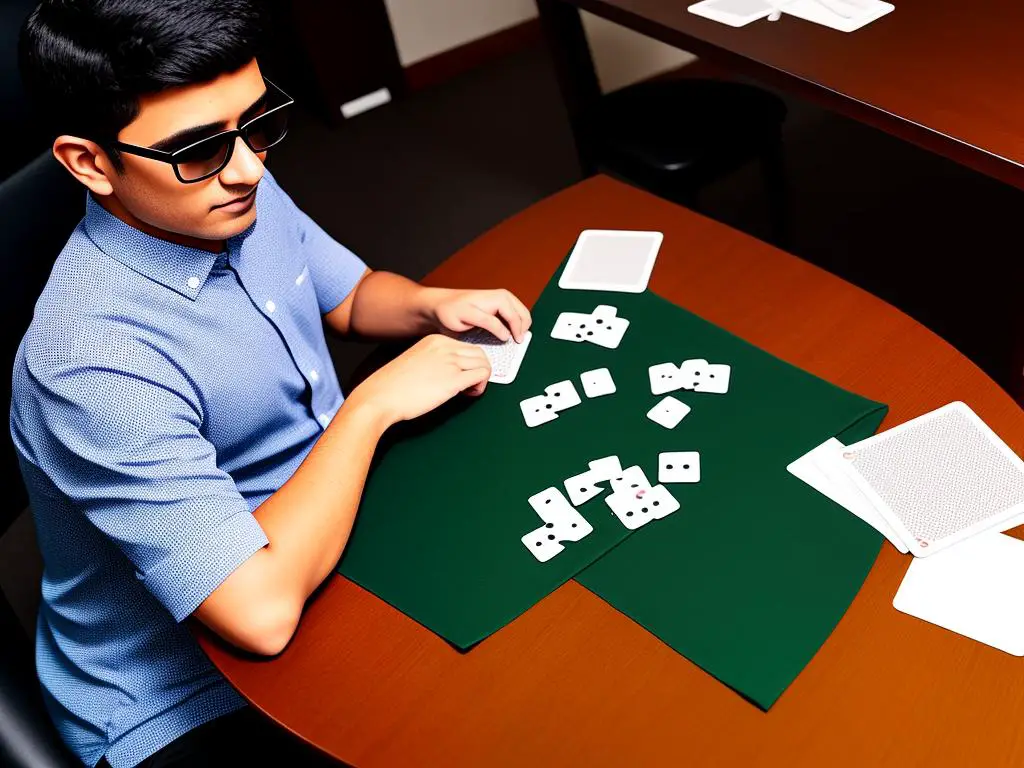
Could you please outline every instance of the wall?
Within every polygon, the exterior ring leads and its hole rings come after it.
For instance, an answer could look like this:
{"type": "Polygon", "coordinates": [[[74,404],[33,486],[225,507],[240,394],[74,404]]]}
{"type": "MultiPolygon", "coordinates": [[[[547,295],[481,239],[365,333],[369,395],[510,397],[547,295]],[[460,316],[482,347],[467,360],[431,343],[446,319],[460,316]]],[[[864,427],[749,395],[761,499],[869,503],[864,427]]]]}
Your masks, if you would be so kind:
{"type": "Polygon", "coordinates": [[[395,35],[400,60],[405,66],[525,21],[536,16],[536,6],[533,0],[385,0],[395,35]]]}
{"type": "MultiPolygon", "coordinates": [[[[533,0],[385,0],[391,20],[401,61],[406,66],[535,17],[536,7],[533,0]]],[[[693,57],[685,53],[589,14],[582,14],[599,78],[605,91],[612,90],[688,63],[693,57]]]]}
{"type": "Polygon", "coordinates": [[[642,35],[634,31],[587,13],[582,13],[583,20],[598,77],[605,92],[611,91],[658,74],[680,67],[695,59],[693,55],[642,35]]]}

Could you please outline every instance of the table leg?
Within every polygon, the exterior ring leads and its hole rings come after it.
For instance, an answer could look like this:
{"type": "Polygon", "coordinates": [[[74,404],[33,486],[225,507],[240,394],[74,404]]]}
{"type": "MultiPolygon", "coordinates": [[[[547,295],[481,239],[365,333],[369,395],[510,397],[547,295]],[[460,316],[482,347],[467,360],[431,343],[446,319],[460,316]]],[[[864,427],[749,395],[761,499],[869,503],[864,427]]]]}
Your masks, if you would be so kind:
{"type": "Polygon", "coordinates": [[[577,8],[565,0],[536,0],[541,24],[567,111],[576,146],[582,173],[587,177],[597,172],[597,160],[592,133],[588,128],[587,122],[602,95],[581,18],[577,8]]]}

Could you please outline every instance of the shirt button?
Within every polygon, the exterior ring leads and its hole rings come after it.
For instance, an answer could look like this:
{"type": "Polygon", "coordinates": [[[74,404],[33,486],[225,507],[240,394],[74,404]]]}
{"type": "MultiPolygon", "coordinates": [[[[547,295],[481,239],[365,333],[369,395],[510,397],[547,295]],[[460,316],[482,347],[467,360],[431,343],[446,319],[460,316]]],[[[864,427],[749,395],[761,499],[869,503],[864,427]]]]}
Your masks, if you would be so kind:
{"type": "Polygon", "coordinates": [[[319,417],[319,421],[323,427],[327,427],[331,420],[328,414],[322,413],[319,417]]]}
{"type": "Polygon", "coordinates": [[[195,276],[188,278],[187,283],[189,288],[194,290],[199,287],[200,282],[199,278],[195,276]]]}
{"type": "Polygon", "coordinates": [[[318,370],[312,369],[309,373],[309,377],[313,382],[317,382],[319,378],[318,370]]]}
{"type": "Polygon", "coordinates": [[[272,313],[275,311],[276,307],[275,303],[271,300],[267,300],[265,307],[268,313],[272,313]]]}

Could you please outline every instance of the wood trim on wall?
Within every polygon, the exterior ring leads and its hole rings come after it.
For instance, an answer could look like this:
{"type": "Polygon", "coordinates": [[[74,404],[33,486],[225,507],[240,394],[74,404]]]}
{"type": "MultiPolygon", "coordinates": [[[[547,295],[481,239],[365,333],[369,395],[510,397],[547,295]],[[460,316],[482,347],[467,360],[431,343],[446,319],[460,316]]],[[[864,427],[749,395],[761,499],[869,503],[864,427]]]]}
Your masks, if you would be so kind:
{"type": "Polygon", "coordinates": [[[538,19],[531,19],[406,66],[405,71],[406,84],[410,90],[419,90],[442,83],[452,78],[495,60],[540,43],[542,38],[538,19]]]}

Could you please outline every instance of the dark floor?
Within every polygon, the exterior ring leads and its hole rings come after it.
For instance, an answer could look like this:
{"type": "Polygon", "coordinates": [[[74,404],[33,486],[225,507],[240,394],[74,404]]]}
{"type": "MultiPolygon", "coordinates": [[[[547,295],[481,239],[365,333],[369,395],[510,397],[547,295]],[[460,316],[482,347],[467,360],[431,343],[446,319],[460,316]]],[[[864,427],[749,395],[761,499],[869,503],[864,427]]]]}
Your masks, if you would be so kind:
{"type": "MultiPolygon", "coordinates": [[[[542,49],[531,49],[359,117],[332,131],[309,115],[298,114],[290,139],[273,152],[272,169],[301,207],[372,266],[419,278],[462,246],[502,220],[579,179],[571,137],[550,64],[542,49]]],[[[788,250],[859,285],[903,309],[957,346],[1005,387],[1016,387],[1010,349],[1013,331],[1022,327],[1017,296],[1024,270],[1016,251],[1019,232],[1016,215],[1024,204],[1024,194],[870,128],[789,99],[790,111],[785,137],[791,200],[791,232],[788,250]]],[[[767,239],[767,222],[759,174],[751,167],[708,188],[700,200],[702,212],[739,229],[767,239]]],[[[344,379],[366,350],[344,346],[336,349],[339,372],[344,379]]]]}

